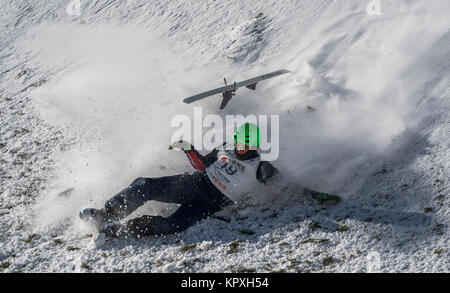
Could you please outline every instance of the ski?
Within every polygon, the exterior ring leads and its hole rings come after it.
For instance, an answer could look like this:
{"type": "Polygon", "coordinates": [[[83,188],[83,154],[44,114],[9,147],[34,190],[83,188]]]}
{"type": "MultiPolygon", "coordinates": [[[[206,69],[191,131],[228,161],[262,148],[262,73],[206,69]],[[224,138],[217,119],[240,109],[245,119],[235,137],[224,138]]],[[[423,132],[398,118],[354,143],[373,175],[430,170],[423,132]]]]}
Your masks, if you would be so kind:
{"type": "Polygon", "coordinates": [[[183,102],[189,104],[194,102],[208,97],[214,95],[222,93],[223,98],[220,106],[220,110],[224,109],[228,103],[232,98],[235,94],[236,90],[241,87],[246,87],[251,90],[256,90],[256,86],[258,82],[272,78],[281,75],[291,72],[285,69],[281,69],[276,71],[265,74],[239,82],[235,82],[231,85],[228,85],[226,80],[224,77],[225,86],[204,92],[184,99],[183,102]]]}

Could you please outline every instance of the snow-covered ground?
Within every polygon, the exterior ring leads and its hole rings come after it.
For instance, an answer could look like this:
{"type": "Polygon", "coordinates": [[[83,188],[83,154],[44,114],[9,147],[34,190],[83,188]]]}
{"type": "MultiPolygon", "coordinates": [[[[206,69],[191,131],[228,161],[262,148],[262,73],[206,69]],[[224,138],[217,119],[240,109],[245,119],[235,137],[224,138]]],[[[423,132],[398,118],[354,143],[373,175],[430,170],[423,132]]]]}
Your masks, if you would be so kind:
{"type": "MultiPolygon", "coordinates": [[[[443,272],[449,272],[450,178],[450,4],[447,0],[380,0],[380,15],[369,15],[366,10],[369,0],[328,1],[320,0],[210,1],[81,0],[80,15],[67,8],[70,1],[52,1],[0,0],[0,272],[7,272],[443,272]],[[102,249],[93,248],[89,230],[77,220],[77,211],[88,206],[100,207],[107,198],[139,176],[147,177],[181,173],[189,169],[184,155],[167,151],[171,134],[170,119],[179,112],[193,116],[193,106],[202,106],[204,114],[218,113],[219,99],[212,98],[192,105],[182,104],[182,98],[222,84],[221,79],[240,80],[281,68],[292,70],[292,74],[261,83],[256,92],[241,90],[221,114],[280,114],[281,157],[274,163],[286,177],[310,188],[342,195],[345,201],[337,206],[307,206],[295,201],[273,198],[265,202],[243,204],[228,208],[177,236],[116,241],[102,249]]],[[[141,212],[170,212],[171,207],[152,204],[141,212]]]]}

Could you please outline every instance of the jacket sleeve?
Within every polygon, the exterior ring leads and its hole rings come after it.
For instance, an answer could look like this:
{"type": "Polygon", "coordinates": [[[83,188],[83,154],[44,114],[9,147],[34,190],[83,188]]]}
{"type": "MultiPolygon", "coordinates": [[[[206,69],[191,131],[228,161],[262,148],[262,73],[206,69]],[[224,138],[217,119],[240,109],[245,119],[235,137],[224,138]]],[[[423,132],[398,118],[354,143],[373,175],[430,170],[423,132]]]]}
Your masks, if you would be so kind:
{"type": "Polygon", "coordinates": [[[217,159],[217,157],[218,151],[216,147],[215,149],[203,157],[203,160],[206,167],[208,167],[214,163],[217,159]]]}
{"type": "Polygon", "coordinates": [[[189,161],[195,170],[203,171],[217,160],[217,156],[218,150],[217,148],[213,149],[211,152],[204,156],[199,153],[198,151],[193,148],[191,149],[193,150],[186,152],[189,161]]]}
{"type": "Polygon", "coordinates": [[[276,168],[270,163],[266,161],[261,161],[259,167],[258,167],[256,176],[257,180],[267,185],[271,185],[279,181],[281,177],[280,173],[277,168],[276,168]]]}

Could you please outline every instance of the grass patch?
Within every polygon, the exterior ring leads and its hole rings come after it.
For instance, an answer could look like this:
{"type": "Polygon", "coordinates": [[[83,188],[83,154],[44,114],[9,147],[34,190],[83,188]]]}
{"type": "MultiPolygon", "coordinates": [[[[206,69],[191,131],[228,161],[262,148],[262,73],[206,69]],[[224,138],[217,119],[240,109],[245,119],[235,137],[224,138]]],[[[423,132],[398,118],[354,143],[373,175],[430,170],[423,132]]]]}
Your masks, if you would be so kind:
{"type": "Polygon", "coordinates": [[[322,264],[325,268],[325,266],[329,266],[335,263],[336,259],[331,256],[327,257],[322,260],[322,264]]]}
{"type": "Polygon", "coordinates": [[[348,230],[349,229],[347,225],[341,225],[334,231],[337,232],[344,232],[348,230]]]}
{"type": "Polygon", "coordinates": [[[81,250],[79,247],[69,246],[65,248],[67,249],[65,250],[72,251],[76,251],[81,250]]]}
{"type": "Polygon", "coordinates": [[[54,243],[60,245],[58,244],[62,244],[65,242],[61,239],[54,239],[53,241],[54,243]]]}
{"type": "Polygon", "coordinates": [[[320,239],[312,238],[308,238],[304,240],[300,243],[302,244],[313,243],[324,243],[329,241],[329,239],[323,239],[325,238],[320,239]]]}
{"type": "Polygon", "coordinates": [[[312,222],[309,224],[309,228],[312,230],[314,230],[322,228],[323,227],[319,224],[321,223],[316,222],[312,222]]]}
{"type": "Polygon", "coordinates": [[[80,268],[90,270],[92,269],[89,265],[85,264],[82,264],[80,267],[80,268]]]}
{"type": "Polygon", "coordinates": [[[444,251],[444,249],[442,248],[438,248],[440,249],[436,249],[434,252],[434,254],[438,254],[439,255],[443,253],[444,251]]]}
{"type": "Polygon", "coordinates": [[[380,240],[382,236],[382,233],[377,233],[379,234],[375,234],[373,237],[375,238],[373,239],[380,240]]]}
{"type": "Polygon", "coordinates": [[[37,234],[33,234],[29,235],[26,239],[22,240],[26,243],[30,243],[36,235],[37,234]]]}
{"type": "Polygon", "coordinates": [[[181,247],[180,251],[184,253],[188,251],[196,248],[197,246],[197,244],[196,243],[189,245],[190,244],[186,244],[181,247]]]}
{"type": "Polygon", "coordinates": [[[232,242],[229,246],[229,251],[228,249],[227,254],[233,254],[238,252],[239,250],[240,242],[239,240],[237,241],[232,242]]]}
{"type": "Polygon", "coordinates": [[[444,196],[443,194],[441,194],[437,195],[434,199],[435,200],[441,200],[445,197],[444,196]]]}
{"type": "Polygon", "coordinates": [[[433,229],[433,230],[436,234],[437,235],[441,235],[445,232],[443,231],[444,227],[444,224],[436,224],[436,225],[433,229]]]}

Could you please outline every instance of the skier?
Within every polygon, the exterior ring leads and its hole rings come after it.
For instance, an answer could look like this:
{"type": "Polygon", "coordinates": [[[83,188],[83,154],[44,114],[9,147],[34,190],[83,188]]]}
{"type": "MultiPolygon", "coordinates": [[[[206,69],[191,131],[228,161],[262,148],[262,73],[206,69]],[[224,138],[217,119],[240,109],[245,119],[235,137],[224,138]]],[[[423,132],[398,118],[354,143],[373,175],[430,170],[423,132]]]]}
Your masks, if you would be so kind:
{"type": "MultiPolygon", "coordinates": [[[[234,145],[225,144],[216,148],[204,157],[189,143],[181,140],[172,144],[168,149],[178,149],[184,151],[192,166],[198,171],[191,175],[178,175],[155,178],[138,178],[128,187],[107,201],[102,209],[87,208],[80,212],[80,218],[87,222],[93,223],[98,226],[100,231],[95,240],[96,244],[101,245],[107,240],[122,235],[139,237],[152,235],[153,236],[174,234],[183,231],[200,220],[206,218],[227,206],[240,201],[259,184],[271,185],[275,186],[280,180],[280,173],[273,165],[266,161],[261,161],[257,148],[260,143],[260,129],[254,124],[246,123],[238,127],[234,135],[234,145]],[[172,215],[166,218],[159,216],[144,216],[130,220],[125,223],[119,222],[149,200],[171,203],[176,203],[181,205],[172,215]]],[[[303,193],[319,201],[328,200],[338,201],[338,197],[305,189],[303,193]]]]}

